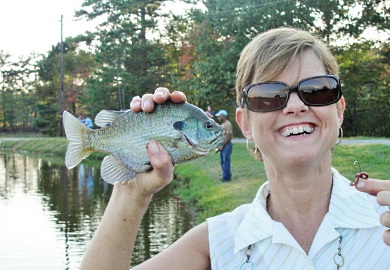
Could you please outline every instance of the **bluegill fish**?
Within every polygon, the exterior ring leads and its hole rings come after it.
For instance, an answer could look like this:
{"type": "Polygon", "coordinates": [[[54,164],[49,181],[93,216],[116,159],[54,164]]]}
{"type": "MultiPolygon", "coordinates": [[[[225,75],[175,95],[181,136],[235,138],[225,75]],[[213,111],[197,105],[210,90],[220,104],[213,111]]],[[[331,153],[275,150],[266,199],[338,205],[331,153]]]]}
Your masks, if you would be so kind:
{"type": "Polygon", "coordinates": [[[197,107],[188,103],[182,103],[178,104],[170,102],[155,106],[154,111],[150,113],[140,112],[136,113],[130,110],[120,112],[105,110],[99,112],[95,119],[95,124],[102,128],[94,130],[90,129],[78,121],[78,119],[65,110],[63,114],[64,127],[67,138],[70,142],[66,154],[65,161],[67,168],[71,169],[95,151],[105,152],[111,154],[104,158],[101,168],[101,175],[104,180],[112,184],[130,181],[138,174],[152,169],[146,150],[146,145],[149,140],[153,139],[159,142],[168,152],[174,164],[186,162],[204,156],[224,140],[225,133],[221,126],[208,117],[204,111],[197,107]]]}

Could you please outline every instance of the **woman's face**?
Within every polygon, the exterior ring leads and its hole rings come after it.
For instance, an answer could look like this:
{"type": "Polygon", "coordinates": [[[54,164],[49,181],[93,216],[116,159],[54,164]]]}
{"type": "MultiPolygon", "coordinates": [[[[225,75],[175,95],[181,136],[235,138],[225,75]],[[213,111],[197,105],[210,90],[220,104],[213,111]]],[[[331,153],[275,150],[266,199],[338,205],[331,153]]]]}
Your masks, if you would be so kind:
{"type": "MultiPolygon", "coordinates": [[[[344,98],[340,100],[338,105],[334,104],[320,107],[314,107],[305,105],[299,98],[296,92],[292,92],[285,108],[276,111],[263,113],[249,111],[245,108],[238,108],[236,114],[236,119],[245,137],[255,142],[256,146],[260,149],[264,162],[268,161],[275,162],[279,164],[302,165],[314,162],[321,162],[326,158],[331,158],[331,150],[337,140],[339,129],[343,120],[343,112],[345,107],[344,98]],[[292,134],[293,130],[306,131],[306,133],[292,134]]],[[[281,74],[272,80],[281,81],[291,85],[302,79],[319,75],[325,75],[326,72],[323,64],[316,54],[311,50],[307,50],[302,55],[300,59],[298,58],[281,74]]]]}

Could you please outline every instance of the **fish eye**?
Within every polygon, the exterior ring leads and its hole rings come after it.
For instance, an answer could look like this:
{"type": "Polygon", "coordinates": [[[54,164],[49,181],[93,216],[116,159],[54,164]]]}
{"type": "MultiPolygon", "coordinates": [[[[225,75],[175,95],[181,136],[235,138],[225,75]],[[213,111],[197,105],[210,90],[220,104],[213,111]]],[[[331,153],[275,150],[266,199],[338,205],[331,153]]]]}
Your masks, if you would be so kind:
{"type": "Polygon", "coordinates": [[[205,125],[206,129],[211,129],[215,126],[214,125],[211,121],[206,121],[204,125],[205,125]]]}

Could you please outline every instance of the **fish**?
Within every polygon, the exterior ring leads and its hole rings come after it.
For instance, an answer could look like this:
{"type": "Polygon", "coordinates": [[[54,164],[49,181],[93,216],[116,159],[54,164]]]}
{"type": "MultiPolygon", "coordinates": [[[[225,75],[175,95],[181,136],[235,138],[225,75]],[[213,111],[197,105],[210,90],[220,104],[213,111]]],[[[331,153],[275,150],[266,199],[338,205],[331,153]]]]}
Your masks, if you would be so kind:
{"type": "Polygon", "coordinates": [[[161,104],[157,104],[152,112],[135,112],[131,110],[121,111],[103,110],[98,113],[95,119],[95,123],[100,129],[91,129],[86,126],[70,113],[66,111],[63,112],[63,123],[66,136],[69,142],[65,158],[65,164],[68,169],[72,169],[93,152],[98,151],[108,153],[104,158],[101,165],[101,176],[103,180],[111,184],[131,182],[138,173],[142,173],[153,169],[147,155],[146,146],[150,140],[156,140],[166,149],[171,157],[173,164],[179,164],[202,157],[218,146],[223,140],[226,134],[223,128],[206,114],[203,110],[189,103],[174,103],[170,101],[161,104]]]}

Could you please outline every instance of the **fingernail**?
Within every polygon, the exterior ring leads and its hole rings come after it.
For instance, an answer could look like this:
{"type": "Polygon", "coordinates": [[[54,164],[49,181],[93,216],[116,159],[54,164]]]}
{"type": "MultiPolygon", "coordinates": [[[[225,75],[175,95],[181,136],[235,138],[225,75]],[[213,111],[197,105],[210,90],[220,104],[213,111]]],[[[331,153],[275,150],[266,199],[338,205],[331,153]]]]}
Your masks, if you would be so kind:
{"type": "Polygon", "coordinates": [[[158,91],[156,93],[155,91],[155,96],[164,97],[165,96],[164,92],[158,91]]]}
{"type": "Polygon", "coordinates": [[[145,100],[143,104],[143,108],[145,108],[143,109],[151,107],[152,105],[150,101],[151,100],[145,100]]]}
{"type": "Polygon", "coordinates": [[[365,182],[361,180],[359,182],[358,180],[357,187],[360,188],[364,188],[365,186],[365,182]]]}
{"type": "Polygon", "coordinates": [[[160,150],[159,147],[156,142],[152,140],[151,142],[150,140],[146,147],[150,154],[153,155],[157,154],[159,151],[160,150]]]}
{"type": "Polygon", "coordinates": [[[138,108],[142,107],[141,106],[141,102],[137,101],[133,103],[133,107],[138,108]]]}

